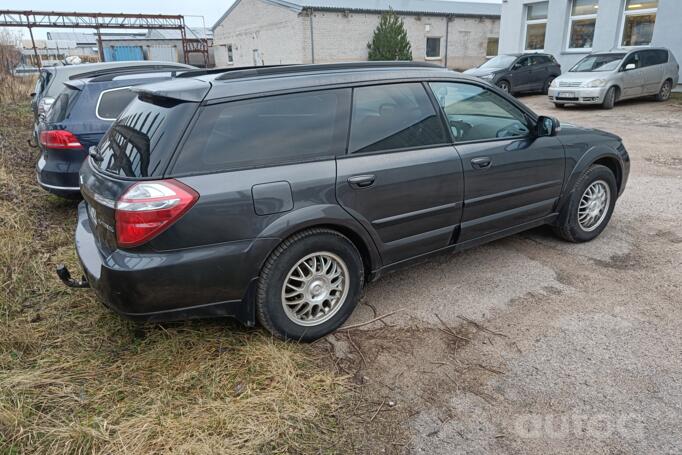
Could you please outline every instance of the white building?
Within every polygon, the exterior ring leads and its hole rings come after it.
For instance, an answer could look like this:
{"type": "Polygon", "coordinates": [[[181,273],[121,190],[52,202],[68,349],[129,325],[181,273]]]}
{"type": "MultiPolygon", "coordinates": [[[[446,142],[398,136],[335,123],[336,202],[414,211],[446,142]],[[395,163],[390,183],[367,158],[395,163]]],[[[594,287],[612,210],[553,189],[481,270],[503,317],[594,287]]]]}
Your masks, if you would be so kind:
{"type": "Polygon", "coordinates": [[[245,66],[296,63],[326,63],[346,61],[366,61],[368,57],[368,45],[382,13],[391,9],[403,19],[415,61],[428,61],[455,69],[465,69],[482,63],[487,55],[497,55],[500,8],[499,4],[424,0],[237,0],[213,27],[216,66],[245,66]]]}
{"type": "Polygon", "coordinates": [[[526,51],[543,51],[553,54],[566,70],[590,52],[604,51],[616,48],[626,48],[653,46],[668,47],[678,60],[682,62],[682,0],[503,0],[500,35],[500,53],[516,53],[526,51]]]}

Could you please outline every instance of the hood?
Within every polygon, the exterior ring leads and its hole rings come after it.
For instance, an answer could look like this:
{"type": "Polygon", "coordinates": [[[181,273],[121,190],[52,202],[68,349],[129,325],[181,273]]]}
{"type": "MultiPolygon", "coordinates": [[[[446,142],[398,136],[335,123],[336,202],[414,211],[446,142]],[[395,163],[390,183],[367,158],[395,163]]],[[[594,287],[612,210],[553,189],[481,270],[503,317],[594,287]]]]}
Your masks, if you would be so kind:
{"type": "Polygon", "coordinates": [[[577,82],[584,82],[593,80],[598,79],[608,79],[613,76],[613,71],[604,71],[602,72],[566,72],[556,78],[556,82],[568,82],[572,81],[577,82]]]}
{"type": "Polygon", "coordinates": [[[495,74],[502,71],[506,70],[502,68],[474,68],[464,71],[465,72],[463,73],[471,76],[479,77],[491,74],[495,74]]]}
{"type": "Polygon", "coordinates": [[[575,135],[583,135],[586,133],[591,133],[603,137],[607,139],[612,140],[623,141],[620,137],[612,133],[597,129],[585,127],[580,126],[561,122],[560,129],[557,135],[560,137],[567,137],[575,135]]]}

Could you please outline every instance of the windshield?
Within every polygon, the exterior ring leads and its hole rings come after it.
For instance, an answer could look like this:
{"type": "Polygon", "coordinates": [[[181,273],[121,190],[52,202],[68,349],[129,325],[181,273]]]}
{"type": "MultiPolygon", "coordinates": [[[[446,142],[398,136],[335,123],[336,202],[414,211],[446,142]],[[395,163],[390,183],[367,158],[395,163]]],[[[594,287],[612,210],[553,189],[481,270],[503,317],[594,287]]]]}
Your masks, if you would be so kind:
{"type": "Polygon", "coordinates": [[[504,68],[508,68],[516,60],[517,56],[507,55],[498,55],[479,66],[479,68],[495,69],[504,68]]]}
{"type": "Polygon", "coordinates": [[[600,72],[613,71],[617,69],[625,55],[626,54],[603,54],[599,55],[591,55],[584,58],[568,71],[570,72],[600,72]]]}

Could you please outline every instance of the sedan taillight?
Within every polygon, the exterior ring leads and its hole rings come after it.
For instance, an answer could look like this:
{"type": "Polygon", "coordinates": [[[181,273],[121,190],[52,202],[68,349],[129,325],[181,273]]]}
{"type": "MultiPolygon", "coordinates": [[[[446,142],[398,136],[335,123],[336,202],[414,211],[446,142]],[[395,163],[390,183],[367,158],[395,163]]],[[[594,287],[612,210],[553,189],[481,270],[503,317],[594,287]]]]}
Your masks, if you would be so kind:
{"type": "Polygon", "coordinates": [[[66,130],[48,130],[46,131],[41,131],[39,137],[40,144],[46,148],[53,149],[82,149],[83,147],[76,136],[72,133],[66,130]]]}
{"type": "Polygon", "coordinates": [[[118,200],[115,207],[115,217],[117,244],[122,247],[133,247],[138,246],[150,240],[168,228],[193,206],[200,196],[191,188],[175,180],[162,180],[164,181],[140,182],[135,184],[126,191],[118,200]]]}

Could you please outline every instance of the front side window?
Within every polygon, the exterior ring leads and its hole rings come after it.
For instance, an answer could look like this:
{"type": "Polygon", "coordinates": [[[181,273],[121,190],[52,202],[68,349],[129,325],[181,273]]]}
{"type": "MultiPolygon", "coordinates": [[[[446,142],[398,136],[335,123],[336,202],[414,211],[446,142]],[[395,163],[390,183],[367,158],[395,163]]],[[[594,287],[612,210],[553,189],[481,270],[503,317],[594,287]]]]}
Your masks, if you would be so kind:
{"type": "Polygon", "coordinates": [[[541,2],[537,3],[531,3],[526,6],[525,40],[525,50],[540,50],[544,49],[548,10],[548,2],[541,2]]]}
{"type": "Polygon", "coordinates": [[[97,117],[103,120],[114,120],[136,96],[136,93],[131,90],[130,87],[125,87],[103,91],[100,95],[96,110],[97,117]]]}
{"type": "Polygon", "coordinates": [[[437,59],[441,57],[440,49],[441,47],[441,39],[438,37],[427,37],[426,40],[426,58],[430,58],[437,59]]]}
{"type": "Polygon", "coordinates": [[[350,102],[350,89],[339,89],[272,96],[210,105],[203,108],[177,160],[174,171],[184,173],[229,170],[261,166],[270,166],[322,159],[330,159],[345,152],[350,102]]]}
{"type": "Polygon", "coordinates": [[[598,7],[598,0],[573,0],[569,22],[569,30],[568,49],[576,49],[589,50],[592,48],[597,17],[598,7]]]}
{"type": "Polygon", "coordinates": [[[623,23],[623,27],[621,45],[626,47],[633,46],[644,46],[650,44],[653,36],[653,32],[657,14],[658,0],[626,0],[623,23]]]}
{"type": "Polygon", "coordinates": [[[379,86],[359,87],[354,90],[349,149],[349,153],[362,153],[422,147],[448,143],[450,140],[439,116],[421,83],[406,83],[379,86]]]}
{"type": "Polygon", "coordinates": [[[524,137],[529,134],[526,117],[522,111],[504,98],[489,90],[478,86],[461,83],[435,82],[430,84],[436,98],[446,114],[451,130],[456,142],[462,142],[492,140],[524,137]]]}

